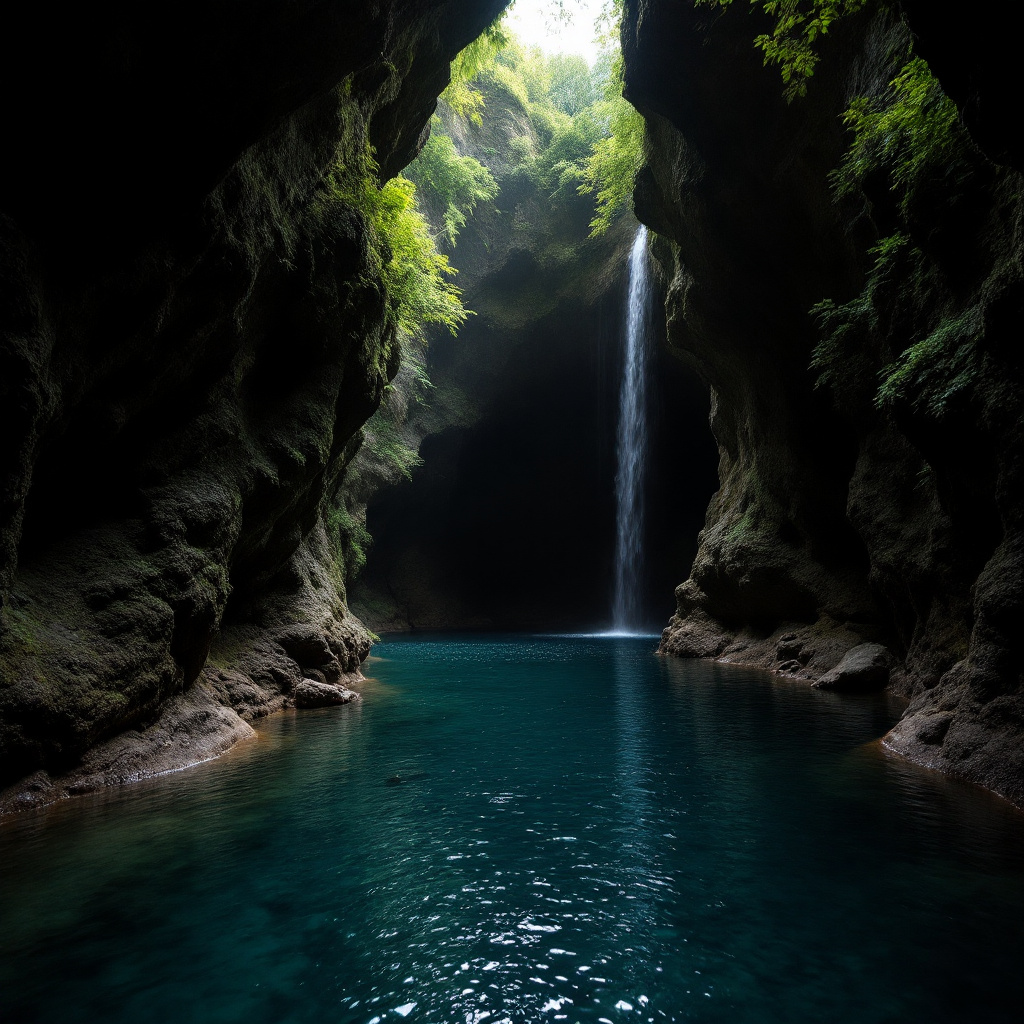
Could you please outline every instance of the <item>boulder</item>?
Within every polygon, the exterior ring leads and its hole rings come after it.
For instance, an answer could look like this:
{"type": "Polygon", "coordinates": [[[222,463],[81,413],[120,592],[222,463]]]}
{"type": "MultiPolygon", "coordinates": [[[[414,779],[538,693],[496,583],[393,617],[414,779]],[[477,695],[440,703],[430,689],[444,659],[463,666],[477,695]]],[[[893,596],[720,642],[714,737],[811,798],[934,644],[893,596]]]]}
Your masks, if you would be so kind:
{"type": "Polygon", "coordinates": [[[848,651],[839,664],[824,675],[812,685],[818,689],[848,692],[866,692],[884,689],[888,683],[893,660],[892,656],[885,646],[875,643],[864,643],[848,651]]]}
{"type": "Polygon", "coordinates": [[[311,708],[324,707],[345,704],[350,702],[358,697],[357,693],[342,687],[316,681],[305,677],[295,687],[293,694],[296,707],[301,708],[311,708]]]}

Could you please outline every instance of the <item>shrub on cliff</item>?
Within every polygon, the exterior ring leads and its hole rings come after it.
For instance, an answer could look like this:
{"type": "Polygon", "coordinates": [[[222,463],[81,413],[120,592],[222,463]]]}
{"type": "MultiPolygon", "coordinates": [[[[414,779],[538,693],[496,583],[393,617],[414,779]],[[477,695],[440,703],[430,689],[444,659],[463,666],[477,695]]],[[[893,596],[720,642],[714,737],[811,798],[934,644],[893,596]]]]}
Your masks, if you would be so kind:
{"type": "Polygon", "coordinates": [[[981,371],[982,361],[978,344],[983,333],[983,317],[975,306],[964,308],[954,300],[936,303],[935,297],[945,294],[943,267],[931,242],[938,225],[955,204],[976,170],[975,152],[952,104],[922,58],[910,55],[883,95],[855,99],[842,117],[852,136],[846,155],[831,176],[836,198],[859,197],[879,224],[897,227],[870,251],[876,257],[860,295],[843,305],[827,299],[812,308],[823,334],[811,360],[820,384],[830,385],[837,395],[865,380],[872,357],[884,361],[877,374],[873,399],[879,407],[903,401],[932,416],[941,416],[951,399],[970,385],[981,371]],[[903,352],[890,353],[891,338],[904,341],[903,352]]]}
{"type": "Polygon", "coordinates": [[[602,15],[604,40],[601,97],[594,105],[594,113],[603,130],[586,162],[578,189],[581,194],[595,194],[595,215],[591,223],[591,236],[602,235],[631,201],[636,176],[643,162],[644,118],[623,96],[624,82],[623,58],[618,46],[622,14],[622,0],[607,0],[602,15]]]}
{"type": "Polygon", "coordinates": [[[581,193],[595,193],[596,211],[591,226],[593,234],[599,235],[604,233],[618,214],[627,206],[632,196],[635,178],[643,159],[644,122],[642,116],[620,95],[613,94],[606,99],[603,112],[608,122],[608,133],[594,145],[593,152],[587,162],[579,189],[581,193]]]}
{"type": "Polygon", "coordinates": [[[450,82],[443,95],[445,102],[460,116],[471,119],[477,124],[481,123],[484,99],[479,89],[473,84],[483,71],[493,65],[497,54],[509,44],[510,40],[504,28],[504,11],[480,36],[461,51],[450,64],[450,82]]]}
{"type": "Polygon", "coordinates": [[[335,197],[363,214],[370,229],[372,262],[384,285],[389,315],[400,331],[413,335],[426,323],[439,323],[454,333],[468,315],[460,299],[460,292],[447,278],[455,273],[446,256],[438,252],[426,220],[415,206],[415,184],[407,178],[396,177],[380,185],[376,179],[376,166],[368,155],[362,167],[351,169],[339,166],[332,183],[335,197]]]}
{"type": "MultiPolygon", "coordinates": [[[[440,236],[453,246],[459,232],[475,209],[478,203],[493,200],[498,193],[498,186],[490,170],[473,157],[459,154],[451,137],[433,130],[418,158],[408,168],[409,179],[413,181],[428,206],[437,212],[440,223],[440,236]]],[[[441,123],[436,116],[433,123],[435,127],[441,123]]]]}
{"type": "MultiPolygon", "coordinates": [[[[816,43],[838,19],[855,13],[865,6],[867,0],[748,0],[752,6],[762,8],[774,21],[771,32],[758,34],[753,44],[763,51],[765,64],[778,66],[784,85],[784,96],[790,101],[806,94],[809,80],[813,75],[820,58],[816,50],[816,43]]],[[[695,0],[699,4],[722,8],[730,6],[734,0],[695,0]]]]}
{"type": "Polygon", "coordinates": [[[971,174],[970,142],[960,122],[955,105],[945,94],[924,60],[911,55],[884,96],[876,99],[861,97],[854,100],[843,116],[843,122],[852,132],[851,143],[840,165],[831,177],[837,196],[850,195],[862,189],[870,175],[882,172],[904,218],[912,215],[915,206],[926,189],[936,187],[945,195],[955,191],[971,174]]]}

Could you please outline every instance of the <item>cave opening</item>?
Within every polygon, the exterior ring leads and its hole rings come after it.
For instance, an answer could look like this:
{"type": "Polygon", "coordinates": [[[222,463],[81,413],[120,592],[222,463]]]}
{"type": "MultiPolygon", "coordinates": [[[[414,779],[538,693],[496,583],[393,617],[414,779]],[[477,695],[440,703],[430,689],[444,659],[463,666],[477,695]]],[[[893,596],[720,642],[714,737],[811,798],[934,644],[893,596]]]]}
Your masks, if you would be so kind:
{"type": "MultiPolygon", "coordinates": [[[[616,535],[616,433],[623,348],[624,295],[612,294],[586,317],[557,315],[520,343],[521,358],[503,374],[502,385],[473,429],[450,429],[424,440],[422,462],[412,476],[370,502],[366,523],[374,541],[364,574],[349,591],[353,609],[372,624],[414,629],[451,627],[605,629],[611,626],[616,535]],[[396,621],[381,620],[373,602],[389,595],[401,613],[396,621]]],[[[652,630],[673,614],[673,590],[689,569],[709,498],[717,482],[717,453],[709,434],[707,389],[661,344],[652,353],[645,539],[648,570],[642,583],[640,615],[652,630]]],[[[457,342],[441,341],[434,353],[439,363],[450,345],[487,345],[472,323],[457,342]]],[[[655,322],[655,334],[659,341],[664,328],[655,322]]]]}
{"type": "MultiPolygon", "coordinates": [[[[520,1],[505,24],[529,42],[509,38],[509,55],[473,80],[481,105],[466,117],[447,93],[441,98],[427,151],[406,170],[437,236],[451,211],[451,197],[440,193],[436,150],[447,146],[449,163],[472,161],[495,181],[496,194],[475,205],[443,242],[472,315],[456,335],[431,329],[415,375],[431,384],[419,395],[397,378],[351,475],[369,537],[365,565],[348,583],[352,610],[376,632],[443,628],[605,630],[612,626],[616,567],[616,447],[627,334],[629,255],[638,226],[628,205],[618,209],[602,237],[594,237],[595,196],[583,190],[588,162],[608,130],[608,85],[617,56],[617,37],[594,43],[596,5],[581,4],[570,41],[550,34],[550,5],[520,1]],[[359,477],[374,478],[364,449],[384,450],[396,437],[410,456],[404,471],[359,489],[359,477]],[[565,42],[585,52],[563,53],[565,42]]],[[[653,280],[647,315],[652,336],[647,404],[649,421],[643,480],[643,566],[632,626],[658,633],[675,610],[674,589],[688,574],[709,499],[717,486],[718,453],[709,428],[709,388],[667,346],[662,282],[653,280]]]]}

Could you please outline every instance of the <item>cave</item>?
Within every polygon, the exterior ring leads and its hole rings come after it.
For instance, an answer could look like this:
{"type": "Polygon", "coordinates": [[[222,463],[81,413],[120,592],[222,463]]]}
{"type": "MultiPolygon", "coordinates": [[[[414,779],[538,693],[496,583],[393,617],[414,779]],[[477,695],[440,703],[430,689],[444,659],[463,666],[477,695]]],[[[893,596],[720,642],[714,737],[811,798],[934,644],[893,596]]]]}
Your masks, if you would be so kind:
{"type": "MultiPolygon", "coordinates": [[[[1024,809],[1024,414],[1019,335],[1024,313],[1024,177],[1011,32],[993,32],[987,6],[954,20],[920,0],[616,0],[604,7],[592,57],[526,42],[526,0],[386,0],[373,4],[226,0],[213,8],[26,10],[2,62],[11,151],[0,172],[0,847],[12,860],[11,932],[0,975],[0,1015],[23,1020],[186,1018],[502,1020],[663,1019],[1013,1019],[1024,809]],[[76,946],[73,1002],[41,981],[74,931],[38,908],[68,899],[80,934],[95,904],[97,945],[76,946]],[[155,952],[170,931],[203,937],[204,969],[163,975],[155,952]],[[227,846],[266,852],[239,930],[210,928],[238,910],[232,879],[250,870],[227,846]],[[895,928],[871,926],[905,906],[911,959],[901,979],[895,928]],[[229,948],[256,933],[280,936],[252,954],[260,972],[232,963],[229,948]],[[195,885],[205,841],[217,851],[216,895],[195,885]],[[161,862],[189,895],[178,907],[158,880],[161,862]],[[607,936],[636,937],[635,973],[607,936]],[[799,951],[835,949],[837,984],[827,963],[799,951]],[[134,935],[146,950],[116,977],[134,935]],[[959,946],[937,922],[964,917],[959,946]],[[313,981],[324,949],[334,981],[313,981]],[[819,910],[833,897],[847,931],[819,910]],[[124,886],[140,914],[107,897],[124,886]],[[278,866],[295,862],[309,892],[278,866]]],[[[593,13],[591,0],[552,0],[536,17],[567,32],[593,13]]]]}

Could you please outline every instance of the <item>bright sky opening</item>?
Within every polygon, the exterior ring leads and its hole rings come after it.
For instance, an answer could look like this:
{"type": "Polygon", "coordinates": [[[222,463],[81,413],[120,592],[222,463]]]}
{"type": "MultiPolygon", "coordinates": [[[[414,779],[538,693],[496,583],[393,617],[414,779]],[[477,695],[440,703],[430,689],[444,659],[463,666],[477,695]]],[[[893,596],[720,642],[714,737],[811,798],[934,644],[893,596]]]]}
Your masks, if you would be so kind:
{"type": "Polygon", "coordinates": [[[602,0],[565,0],[565,10],[571,14],[571,19],[568,23],[558,20],[558,6],[555,0],[516,0],[507,20],[508,25],[524,44],[538,46],[547,53],[571,53],[583,55],[592,66],[600,50],[595,41],[596,29],[595,22],[603,5],[602,0]]]}

